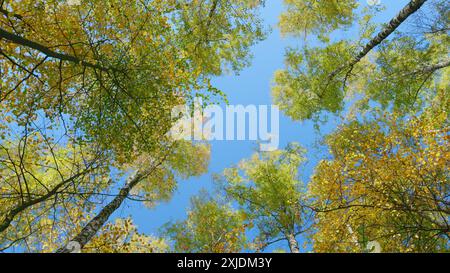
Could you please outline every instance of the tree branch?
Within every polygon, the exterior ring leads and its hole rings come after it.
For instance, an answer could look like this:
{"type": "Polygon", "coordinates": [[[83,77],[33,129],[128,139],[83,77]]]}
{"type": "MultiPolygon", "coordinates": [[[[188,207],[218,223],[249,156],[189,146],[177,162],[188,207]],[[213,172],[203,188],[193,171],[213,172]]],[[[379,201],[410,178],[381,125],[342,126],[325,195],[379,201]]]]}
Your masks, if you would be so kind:
{"type": "Polygon", "coordinates": [[[43,45],[12,33],[0,28],[0,38],[7,40],[16,44],[30,48],[39,51],[49,57],[61,60],[62,61],[66,61],[74,63],[80,65],[100,70],[105,72],[112,71],[119,71],[119,70],[111,67],[107,67],[82,60],[74,56],[54,51],[47,47],[43,45]]]}
{"type": "Polygon", "coordinates": [[[88,169],[73,176],[68,179],[63,181],[46,194],[38,198],[27,201],[9,211],[1,222],[0,225],[0,233],[7,229],[16,216],[23,211],[32,206],[45,201],[56,194],[61,187],[67,184],[72,182],[76,179],[90,172],[92,170],[88,169]]]}

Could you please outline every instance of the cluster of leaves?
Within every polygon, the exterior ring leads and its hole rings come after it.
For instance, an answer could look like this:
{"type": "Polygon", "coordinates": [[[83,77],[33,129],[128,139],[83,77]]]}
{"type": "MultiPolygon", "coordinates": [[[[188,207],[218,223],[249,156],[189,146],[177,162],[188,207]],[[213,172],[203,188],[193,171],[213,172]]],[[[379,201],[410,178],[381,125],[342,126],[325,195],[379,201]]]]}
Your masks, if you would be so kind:
{"type": "Polygon", "coordinates": [[[336,252],[363,251],[368,241],[377,241],[385,252],[440,252],[448,250],[448,233],[450,209],[448,201],[448,194],[450,189],[448,165],[450,161],[448,115],[444,113],[427,113],[422,116],[405,119],[393,114],[378,115],[366,122],[354,121],[343,126],[327,139],[332,158],[319,163],[309,185],[311,197],[317,212],[317,231],[313,236],[314,250],[321,252],[336,252]]]}
{"type": "Polygon", "coordinates": [[[205,195],[196,197],[191,200],[191,209],[186,220],[173,223],[168,223],[164,228],[164,234],[174,242],[173,251],[177,252],[210,253],[233,253],[242,251],[246,246],[247,242],[245,234],[245,230],[247,226],[245,215],[238,211],[233,210],[229,205],[220,203],[205,195]]]}
{"type": "Polygon", "coordinates": [[[307,0],[303,1],[291,0],[285,0],[284,2],[286,9],[280,17],[280,28],[283,34],[300,35],[312,33],[320,35],[328,31],[333,31],[341,27],[347,27],[351,25],[356,17],[355,10],[358,6],[358,2],[355,0],[346,0],[342,1],[336,0],[327,1],[307,0]]]}
{"type": "Polygon", "coordinates": [[[87,245],[83,248],[83,252],[93,253],[161,253],[169,251],[169,247],[163,239],[157,238],[143,234],[141,234],[137,231],[137,227],[133,223],[131,219],[127,218],[128,219],[117,219],[114,223],[110,223],[104,226],[97,236],[87,245]]]}
{"type": "MultiPolygon", "coordinates": [[[[133,188],[132,193],[144,198],[144,204],[148,207],[154,207],[157,201],[169,201],[173,193],[177,186],[177,178],[185,179],[192,177],[199,176],[206,172],[209,164],[210,156],[210,146],[204,143],[192,143],[188,141],[179,141],[174,143],[166,157],[158,163],[158,166],[152,170],[152,173],[133,188]],[[195,156],[196,160],[192,160],[195,156]]],[[[142,156],[130,166],[155,166],[155,153],[151,156],[142,156]]]]}

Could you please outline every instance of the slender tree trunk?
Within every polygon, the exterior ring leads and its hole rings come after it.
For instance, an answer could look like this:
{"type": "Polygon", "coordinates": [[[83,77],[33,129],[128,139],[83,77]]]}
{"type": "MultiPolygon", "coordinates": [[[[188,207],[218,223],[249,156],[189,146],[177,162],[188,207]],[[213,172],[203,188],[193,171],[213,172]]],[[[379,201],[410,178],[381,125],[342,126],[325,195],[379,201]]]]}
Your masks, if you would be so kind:
{"type": "Polygon", "coordinates": [[[73,245],[80,250],[93,238],[98,231],[108,220],[111,215],[119,208],[130,192],[140,181],[146,177],[142,172],[139,171],[129,179],[124,187],[120,191],[118,195],[96,215],[66,246],[57,250],[58,253],[69,253],[73,251],[73,245]]]}
{"type": "Polygon", "coordinates": [[[391,34],[411,15],[421,8],[422,6],[427,0],[412,0],[401,10],[397,16],[393,18],[383,30],[374,38],[370,41],[365,46],[349,65],[353,65],[360,61],[364,57],[375,47],[379,45],[383,41],[391,34]]]}
{"type": "Polygon", "coordinates": [[[340,67],[334,71],[330,75],[330,79],[332,79],[339,73],[347,67],[351,68],[359,62],[363,58],[373,49],[380,44],[401,25],[409,16],[413,14],[422,7],[427,0],[412,0],[386,25],[382,31],[378,33],[376,37],[375,37],[365,45],[361,51],[348,63],[340,67]]]}
{"type": "Polygon", "coordinates": [[[295,235],[291,233],[287,235],[287,238],[289,245],[291,253],[300,253],[299,246],[298,247],[298,242],[295,237],[295,235]]]}

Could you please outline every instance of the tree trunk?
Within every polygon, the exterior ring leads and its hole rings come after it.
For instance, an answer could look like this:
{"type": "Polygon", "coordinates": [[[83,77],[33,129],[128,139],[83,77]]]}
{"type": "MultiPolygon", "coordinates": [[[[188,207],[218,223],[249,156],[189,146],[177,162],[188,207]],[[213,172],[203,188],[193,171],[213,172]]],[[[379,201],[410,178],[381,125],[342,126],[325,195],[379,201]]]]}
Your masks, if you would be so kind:
{"type": "Polygon", "coordinates": [[[427,0],[412,0],[403,8],[397,16],[393,18],[385,28],[374,38],[368,43],[366,45],[363,49],[355,58],[350,64],[352,66],[358,62],[370,52],[373,48],[377,46],[383,41],[391,34],[411,15],[421,8],[422,6],[427,0]]]}
{"type": "Polygon", "coordinates": [[[294,234],[289,234],[288,233],[287,238],[289,245],[291,253],[300,253],[299,246],[294,234]]]}
{"type": "Polygon", "coordinates": [[[413,14],[422,7],[422,5],[428,0],[411,0],[388,24],[381,32],[364,46],[364,48],[348,63],[340,67],[334,71],[330,75],[330,79],[332,79],[339,73],[347,67],[351,68],[359,62],[363,58],[374,48],[380,44],[401,25],[409,16],[413,14]]]}
{"type": "Polygon", "coordinates": [[[124,187],[120,191],[118,195],[107,205],[80,231],[78,235],[71,240],[66,246],[57,250],[58,253],[69,253],[74,251],[74,245],[76,249],[81,250],[95,235],[98,231],[108,220],[111,215],[119,208],[130,192],[140,181],[147,176],[139,171],[129,179],[124,187]]]}

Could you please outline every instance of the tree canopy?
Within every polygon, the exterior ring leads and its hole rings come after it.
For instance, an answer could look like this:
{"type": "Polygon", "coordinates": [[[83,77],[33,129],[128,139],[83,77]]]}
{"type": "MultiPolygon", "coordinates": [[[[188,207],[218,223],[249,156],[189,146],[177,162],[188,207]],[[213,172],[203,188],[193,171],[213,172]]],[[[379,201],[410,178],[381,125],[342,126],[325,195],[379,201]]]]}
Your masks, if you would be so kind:
{"type": "Polygon", "coordinates": [[[422,107],[428,97],[435,96],[438,91],[435,83],[442,80],[450,64],[448,57],[448,1],[433,1],[419,0],[411,1],[389,22],[382,25],[374,23],[373,17],[380,12],[378,8],[362,8],[356,16],[355,11],[358,7],[357,1],[285,1],[288,10],[280,16],[280,28],[284,33],[294,35],[314,35],[319,41],[312,46],[308,44],[301,48],[287,48],[286,53],[286,68],[276,72],[274,77],[273,92],[274,100],[286,114],[296,120],[317,119],[324,113],[341,113],[346,109],[345,99],[355,97],[359,100],[358,108],[365,109],[369,101],[380,103],[384,107],[392,106],[405,112],[416,111],[422,107]],[[356,37],[345,30],[350,26],[359,29],[360,35],[356,37]],[[330,39],[337,29],[344,32],[336,36],[343,39],[330,39]],[[414,27],[404,25],[406,21],[415,21],[418,26],[414,27]],[[299,15],[306,11],[305,16],[299,15]]]}
{"type": "MultiPolygon", "coordinates": [[[[295,122],[311,121],[316,128],[316,146],[305,149],[301,138],[287,139],[285,148],[267,152],[259,151],[210,177],[211,187],[193,195],[185,219],[173,219],[152,234],[142,231],[137,220],[117,213],[128,201],[142,203],[142,209],[151,209],[174,198],[179,182],[208,173],[213,150],[207,141],[176,140],[170,132],[182,117],[172,115],[179,105],[190,106],[200,97],[205,105],[227,102],[227,93],[214,84],[217,78],[232,73],[236,75],[251,65],[255,45],[265,39],[270,31],[261,12],[266,2],[262,0],[79,0],[0,0],[0,252],[167,253],[179,252],[202,253],[266,252],[448,252],[450,239],[450,141],[449,133],[450,87],[449,33],[450,3],[445,0],[410,0],[390,18],[380,23],[379,17],[386,11],[382,5],[367,5],[355,0],[284,0],[277,27],[282,36],[293,38],[298,46],[285,48],[284,67],[274,72],[270,85],[273,103],[295,122]],[[320,130],[331,117],[335,121],[334,128],[325,127],[323,136],[320,130]]],[[[261,81],[259,75],[252,75],[254,81],[261,81]]],[[[241,155],[241,151],[226,151],[241,155]]]]}

